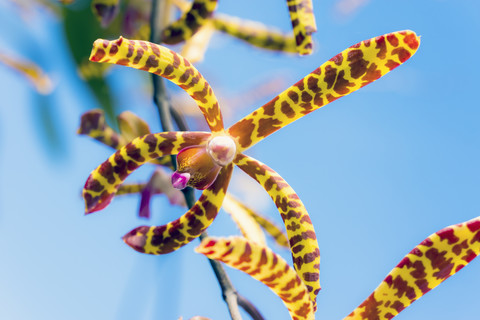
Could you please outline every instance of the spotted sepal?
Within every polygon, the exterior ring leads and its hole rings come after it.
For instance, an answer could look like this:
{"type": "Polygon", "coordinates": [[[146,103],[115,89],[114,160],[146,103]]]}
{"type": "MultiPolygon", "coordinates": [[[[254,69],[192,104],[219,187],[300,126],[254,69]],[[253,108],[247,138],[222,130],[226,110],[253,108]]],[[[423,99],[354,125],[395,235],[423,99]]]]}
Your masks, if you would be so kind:
{"type": "Polygon", "coordinates": [[[264,187],[276,205],[283,219],[290,245],[294,266],[297,272],[306,285],[315,308],[316,308],[316,297],[321,288],[319,278],[320,253],[315,232],[309,216],[303,204],[297,195],[287,182],[277,173],[267,166],[259,161],[245,155],[239,154],[234,161],[237,166],[264,187]]]}
{"type": "Polygon", "coordinates": [[[232,218],[240,230],[243,236],[250,241],[266,246],[266,241],[265,236],[260,226],[250,214],[248,211],[249,209],[240,201],[231,195],[232,194],[227,193],[222,206],[222,209],[226,211],[232,218]]]}
{"type": "Polygon", "coordinates": [[[344,320],[391,319],[416,300],[420,298],[429,291],[460,270],[474,259],[480,252],[480,216],[469,221],[447,227],[431,235],[423,241],[401,260],[399,264],[393,269],[369,297],[348,316],[344,320]]]}
{"type": "Polygon", "coordinates": [[[99,109],[96,109],[85,112],[81,117],[80,126],[77,132],[78,134],[90,136],[92,138],[98,141],[115,149],[117,149],[127,143],[126,139],[113,130],[106,122],[104,111],[99,109]]]}
{"type": "Polygon", "coordinates": [[[192,37],[198,30],[202,26],[206,23],[217,7],[217,0],[194,0],[189,10],[183,14],[180,18],[165,29],[162,34],[162,42],[168,44],[176,44],[192,37]]]}
{"type": "Polygon", "coordinates": [[[121,148],[114,154],[91,173],[86,182],[83,191],[83,196],[85,200],[87,214],[100,210],[107,206],[111,201],[117,190],[130,173],[144,163],[165,155],[176,154],[183,148],[193,145],[204,145],[211,134],[206,132],[167,132],[163,133],[151,134],[137,138],[121,148]]]}
{"type": "Polygon", "coordinates": [[[246,42],[257,47],[269,50],[286,52],[291,53],[296,53],[297,51],[295,40],[292,36],[266,26],[259,22],[246,20],[235,17],[222,14],[216,14],[212,19],[216,29],[246,42]]]}
{"type": "Polygon", "coordinates": [[[139,193],[144,189],[147,184],[145,183],[128,183],[130,184],[125,183],[121,185],[120,185],[116,193],[116,196],[123,195],[125,195],[139,193]]]}
{"type": "Polygon", "coordinates": [[[236,139],[242,151],[250,147],[272,133],[311,112],[374,81],[408,60],[416,51],[421,40],[413,31],[400,31],[363,41],[347,49],[335,56],[301,80],[286,90],[269,102],[241,120],[228,129],[228,133],[236,139]]]}
{"type": "Polygon", "coordinates": [[[291,268],[285,260],[266,247],[250,241],[245,238],[239,237],[220,238],[208,237],[201,242],[200,246],[195,249],[196,252],[203,254],[210,259],[221,261],[234,268],[242,271],[268,286],[274,293],[280,297],[289,311],[292,319],[303,320],[314,320],[314,308],[306,287],[293,268],[291,268]]]}
{"type": "Polygon", "coordinates": [[[146,41],[130,40],[120,37],[119,39],[111,41],[99,39],[94,42],[92,51],[90,57],[90,61],[109,63],[123,65],[153,73],[168,79],[182,88],[195,100],[203,114],[212,132],[219,132],[223,130],[223,121],[216,96],[208,83],[195,67],[187,60],[180,55],[164,47],[146,41]]]}
{"type": "MultiPolygon", "coordinates": [[[[150,133],[148,126],[143,120],[139,118],[131,112],[123,112],[117,117],[121,131],[120,135],[106,123],[104,111],[100,109],[93,109],[95,110],[88,111],[81,116],[81,122],[77,134],[86,135],[98,141],[115,149],[119,149],[130,141],[137,137],[150,133]]],[[[155,159],[150,162],[173,169],[170,155],[155,159]]]]}
{"type": "Polygon", "coordinates": [[[141,226],[134,229],[128,233],[123,237],[124,242],[138,252],[157,255],[169,253],[176,250],[192,241],[208,228],[215,218],[222,204],[228,186],[233,166],[229,165],[223,168],[213,185],[203,191],[202,195],[191,209],[178,219],[162,226],[141,226]]]}
{"type": "Polygon", "coordinates": [[[95,15],[100,21],[102,27],[107,27],[117,15],[119,11],[119,0],[92,0],[91,5],[92,10],[95,15]]]}
{"type": "Polygon", "coordinates": [[[287,3],[290,15],[291,20],[298,53],[302,55],[312,54],[313,45],[312,34],[317,31],[314,13],[313,12],[313,6],[311,0],[287,0],[287,3]]]}

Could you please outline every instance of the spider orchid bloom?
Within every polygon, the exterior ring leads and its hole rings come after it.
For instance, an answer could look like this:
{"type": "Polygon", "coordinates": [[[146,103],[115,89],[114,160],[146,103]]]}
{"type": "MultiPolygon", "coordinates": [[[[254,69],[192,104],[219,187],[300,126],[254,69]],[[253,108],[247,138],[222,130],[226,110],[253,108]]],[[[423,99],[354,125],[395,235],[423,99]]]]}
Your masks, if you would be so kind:
{"type": "Polygon", "coordinates": [[[94,42],[90,60],[124,65],[150,72],[166,78],[183,88],[197,102],[212,132],[166,132],[146,135],[135,139],[120,149],[90,174],[83,191],[87,214],[102,209],[112,200],[116,191],[130,173],[146,162],[166,155],[177,154],[178,169],[172,180],[174,186],[181,187],[186,185],[205,190],[192,208],[178,219],[166,225],[157,227],[142,226],[133,230],[124,237],[124,241],[137,251],[153,254],[162,254],[174,251],[198,237],[212,222],[216,216],[224,198],[233,167],[236,165],[264,187],[274,201],[284,221],[295,267],[302,280],[306,282],[312,301],[316,301],[316,295],[320,289],[319,278],[320,255],[313,226],[306,210],[295,192],[281,176],[264,164],[244,154],[246,150],[272,133],[311,112],[376,80],[410,58],[416,51],[419,45],[419,39],[413,31],[401,31],[363,41],[347,49],[334,57],[266,104],[225,130],[217,100],[210,86],[197,70],[185,59],[167,48],[143,41],[128,40],[122,38],[112,41],[99,39],[94,42]]]}
{"type": "MultiPolygon", "coordinates": [[[[369,320],[376,319],[381,320],[392,319],[412,303],[437,286],[471,262],[480,252],[480,216],[469,221],[447,227],[429,236],[406,255],[400,262],[386,277],[370,296],[343,320],[369,320]]],[[[207,237],[195,250],[209,258],[223,262],[230,266],[246,273],[270,287],[283,301],[290,312],[292,319],[314,319],[313,310],[309,302],[305,297],[305,286],[300,279],[296,279],[291,269],[283,259],[267,248],[240,237],[221,238],[207,237]]]]}

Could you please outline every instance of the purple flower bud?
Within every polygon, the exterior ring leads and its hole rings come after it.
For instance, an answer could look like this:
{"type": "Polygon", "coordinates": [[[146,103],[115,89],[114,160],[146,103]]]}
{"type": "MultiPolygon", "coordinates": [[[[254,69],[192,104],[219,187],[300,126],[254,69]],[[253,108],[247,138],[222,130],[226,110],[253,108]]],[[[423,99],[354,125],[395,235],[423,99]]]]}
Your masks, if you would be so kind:
{"type": "Polygon", "coordinates": [[[190,173],[184,173],[174,172],[171,177],[172,185],[175,189],[177,189],[181,190],[185,188],[190,178],[190,173]]]}

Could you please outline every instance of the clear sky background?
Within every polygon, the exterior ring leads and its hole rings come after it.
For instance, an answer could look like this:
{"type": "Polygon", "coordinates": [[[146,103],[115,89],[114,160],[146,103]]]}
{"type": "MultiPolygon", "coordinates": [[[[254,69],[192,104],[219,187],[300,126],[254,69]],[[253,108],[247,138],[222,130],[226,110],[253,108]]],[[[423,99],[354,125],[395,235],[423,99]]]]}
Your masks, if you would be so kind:
{"type": "MultiPolygon", "coordinates": [[[[264,140],[247,152],[280,173],[297,192],[308,209],[316,231],[322,256],[321,269],[322,290],[318,297],[317,319],[342,319],[367,297],[406,253],[430,234],[446,226],[479,216],[480,115],[478,97],[480,5],[476,0],[367,1],[351,14],[343,14],[337,9],[341,0],[313,1],[319,31],[315,35],[315,53],[307,57],[296,57],[255,49],[228,36],[215,34],[203,62],[197,66],[220,97],[220,103],[236,98],[249,100],[225,120],[228,126],[275,96],[273,92],[252,105],[245,92],[265,81],[280,79],[278,93],[292,84],[347,47],[360,41],[397,30],[410,29],[421,35],[421,46],[413,58],[380,80],[301,119],[264,140]]],[[[135,196],[118,197],[102,212],[86,216],[80,192],[89,173],[112,153],[110,149],[76,133],[81,113],[98,106],[84,84],[77,78],[73,62],[65,46],[59,21],[35,7],[26,17],[7,0],[0,2],[0,50],[36,61],[53,76],[57,87],[51,96],[41,98],[22,77],[0,64],[0,74],[0,319],[16,320],[43,319],[174,319],[199,315],[215,319],[228,319],[228,313],[206,258],[193,252],[198,240],[166,256],[146,256],[133,251],[121,241],[121,235],[142,224],[163,224],[181,215],[183,210],[169,207],[166,200],[159,197],[154,200],[152,221],[136,218],[139,197],[135,196]],[[52,144],[41,121],[48,112],[54,116],[50,127],[59,134],[52,144]]],[[[401,313],[396,319],[477,319],[478,315],[480,263],[475,259],[471,264],[401,313]]],[[[116,68],[109,77],[117,91],[119,110],[132,110],[146,119],[154,131],[159,130],[158,117],[150,99],[149,79],[139,71],[116,68]]],[[[217,11],[264,22],[286,31],[291,28],[285,1],[243,1],[221,0],[217,11]]],[[[236,289],[255,304],[267,319],[288,319],[288,313],[281,300],[262,285],[244,274],[227,268],[236,289]]],[[[229,190],[280,223],[279,214],[265,193],[237,169],[229,190]]],[[[240,234],[225,212],[221,212],[209,230],[214,235],[240,234]]],[[[145,166],[128,179],[132,182],[146,180],[153,168],[145,166]]],[[[274,247],[288,260],[290,253],[274,247]]],[[[170,93],[179,89],[169,85],[170,93]]]]}

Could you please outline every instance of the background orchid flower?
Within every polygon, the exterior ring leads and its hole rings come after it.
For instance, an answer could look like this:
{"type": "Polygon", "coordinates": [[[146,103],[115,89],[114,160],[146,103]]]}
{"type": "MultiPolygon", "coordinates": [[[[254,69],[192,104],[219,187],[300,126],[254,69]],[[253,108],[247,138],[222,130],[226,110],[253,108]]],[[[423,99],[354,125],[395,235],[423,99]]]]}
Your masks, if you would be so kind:
{"type": "Polygon", "coordinates": [[[222,203],[234,164],[263,186],[274,201],[282,216],[286,227],[295,268],[306,284],[313,302],[320,289],[319,278],[320,255],[314,230],[307,212],[293,189],[274,171],[262,163],[242,153],[270,134],[309,113],[372,82],[395,68],[412,56],[419,46],[419,38],[411,31],[401,31],[363,41],[343,51],[265,105],[248,115],[225,131],[218,103],[212,89],[198,71],[185,59],[171,50],[151,43],[120,38],[113,41],[98,39],[95,43],[90,57],[92,61],[114,63],[148,71],[166,78],[183,88],[198,104],[212,132],[169,132],[145,135],[134,140],[119,150],[90,174],[83,191],[87,214],[102,209],[112,200],[117,189],[131,172],[146,162],[164,155],[177,154],[178,169],[172,178],[173,185],[180,188],[188,185],[204,190],[201,197],[189,211],[176,220],[166,225],[157,227],[142,226],[130,231],[123,240],[137,251],[153,254],[163,254],[176,250],[196,238],[212,223],[222,203]]]}

